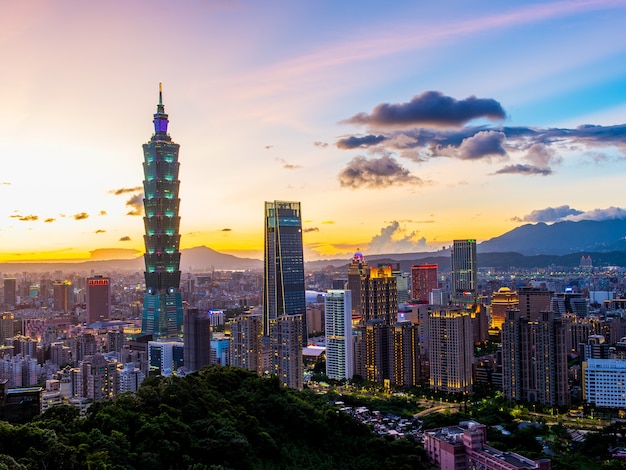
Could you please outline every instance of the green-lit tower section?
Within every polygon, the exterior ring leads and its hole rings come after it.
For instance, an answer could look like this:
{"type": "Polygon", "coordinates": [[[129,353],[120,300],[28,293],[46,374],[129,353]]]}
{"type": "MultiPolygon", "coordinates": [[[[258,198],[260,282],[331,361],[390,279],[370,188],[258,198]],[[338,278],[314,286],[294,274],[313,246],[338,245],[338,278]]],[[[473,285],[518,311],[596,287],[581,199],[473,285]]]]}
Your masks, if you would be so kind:
{"type": "Polygon", "coordinates": [[[145,278],[146,288],[142,316],[142,333],[147,334],[152,333],[155,338],[176,336],[181,333],[183,321],[183,308],[180,287],[180,240],[179,227],[180,223],[179,210],[179,164],[178,159],[179,145],[173,142],[167,132],[168,116],[163,109],[161,84],[159,86],[159,100],[154,118],[154,133],[149,142],[143,145],[144,161],[143,165],[144,175],[143,187],[144,191],[145,261],[145,278]]]}

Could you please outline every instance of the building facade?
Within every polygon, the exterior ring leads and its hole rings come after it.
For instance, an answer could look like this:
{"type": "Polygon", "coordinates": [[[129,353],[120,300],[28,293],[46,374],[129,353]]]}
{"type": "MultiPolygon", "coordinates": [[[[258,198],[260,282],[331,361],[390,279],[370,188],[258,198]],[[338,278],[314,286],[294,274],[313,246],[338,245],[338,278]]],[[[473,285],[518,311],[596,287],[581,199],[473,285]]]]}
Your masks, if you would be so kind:
{"type": "Polygon", "coordinates": [[[111,293],[110,278],[101,276],[97,276],[87,278],[86,283],[86,305],[87,309],[86,316],[86,323],[88,324],[110,320],[111,314],[111,293]]]}
{"type": "Polygon", "coordinates": [[[279,379],[282,386],[295,389],[301,390],[303,386],[303,363],[302,350],[303,346],[302,329],[302,315],[283,315],[271,322],[270,341],[270,347],[272,360],[273,372],[279,379]]]}
{"type": "Polygon", "coordinates": [[[264,372],[263,367],[262,355],[263,349],[263,316],[260,314],[243,314],[238,316],[230,322],[231,339],[230,344],[230,366],[242,368],[253,371],[260,375],[264,372]]]}
{"type": "Polygon", "coordinates": [[[326,292],[325,301],[325,323],[326,345],[326,374],[329,378],[338,380],[351,379],[354,374],[354,345],[352,335],[352,307],[351,303],[352,297],[350,290],[330,290],[326,292]]]}
{"type": "Polygon", "coordinates": [[[419,303],[429,303],[430,295],[431,292],[439,287],[438,276],[438,264],[425,264],[423,265],[413,265],[411,268],[411,296],[413,300],[419,303]]]}
{"type": "Polygon", "coordinates": [[[183,312],[182,295],[180,289],[180,263],[179,204],[179,145],[173,142],[167,131],[169,122],[162,100],[162,92],[160,87],[157,111],[154,115],[154,133],[149,142],[143,145],[144,162],[143,167],[145,178],[143,182],[144,196],[145,255],[144,253],[145,269],[144,275],[146,287],[142,315],[142,332],[157,337],[171,337],[181,333],[183,322],[183,312]]]}
{"type": "Polygon", "coordinates": [[[264,328],[264,334],[269,335],[272,322],[284,315],[301,315],[304,339],[306,336],[306,305],[304,281],[304,270],[301,209],[299,202],[277,201],[265,202],[264,277],[263,302],[264,328]]]}
{"type": "Polygon", "coordinates": [[[451,269],[452,293],[453,301],[460,302],[471,303],[477,291],[477,261],[476,240],[472,239],[454,240],[451,252],[451,269]]]}
{"type": "Polygon", "coordinates": [[[191,372],[200,370],[201,368],[210,364],[211,334],[211,328],[209,315],[205,312],[200,312],[198,308],[186,307],[184,317],[184,365],[187,370],[191,372]]]}
{"type": "Polygon", "coordinates": [[[470,393],[472,389],[472,364],[474,355],[472,325],[470,314],[458,308],[437,309],[429,314],[428,321],[429,345],[430,385],[431,389],[452,393],[470,393]]]}

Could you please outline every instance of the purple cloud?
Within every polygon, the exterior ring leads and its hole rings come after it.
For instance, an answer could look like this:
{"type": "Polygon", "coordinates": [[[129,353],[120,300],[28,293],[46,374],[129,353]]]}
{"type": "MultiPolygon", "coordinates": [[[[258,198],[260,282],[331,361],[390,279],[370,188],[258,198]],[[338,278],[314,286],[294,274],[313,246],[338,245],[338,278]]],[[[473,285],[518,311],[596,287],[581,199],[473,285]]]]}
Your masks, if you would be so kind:
{"type": "Polygon", "coordinates": [[[407,184],[422,185],[423,181],[419,178],[410,174],[409,170],[400,165],[395,159],[386,155],[379,158],[373,158],[369,159],[363,156],[355,156],[339,174],[339,181],[341,186],[353,189],[362,188],[382,188],[394,185],[402,185],[407,184]]]}
{"type": "Polygon", "coordinates": [[[375,145],[387,139],[385,136],[381,135],[376,136],[374,135],[367,135],[362,137],[352,136],[339,140],[336,144],[336,146],[341,149],[346,149],[363,148],[375,145]]]}
{"type": "Polygon", "coordinates": [[[471,96],[463,100],[457,100],[438,91],[427,91],[414,97],[407,103],[393,104],[383,103],[376,106],[371,114],[360,113],[344,121],[346,123],[376,127],[389,127],[421,125],[443,127],[459,127],[476,118],[486,118],[493,121],[505,119],[506,115],[500,103],[492,99],[482,99],[471,96]]]}
{"type": "Polygon", "coordinates": [[[523,164],[516,164],[512,165],[508,165],[498,170],[493,174],[509,174],[532,175],[540,175],[544,176],[552,174],[552,170],[548,168],[540,168],[535,166],[523,164]]]}

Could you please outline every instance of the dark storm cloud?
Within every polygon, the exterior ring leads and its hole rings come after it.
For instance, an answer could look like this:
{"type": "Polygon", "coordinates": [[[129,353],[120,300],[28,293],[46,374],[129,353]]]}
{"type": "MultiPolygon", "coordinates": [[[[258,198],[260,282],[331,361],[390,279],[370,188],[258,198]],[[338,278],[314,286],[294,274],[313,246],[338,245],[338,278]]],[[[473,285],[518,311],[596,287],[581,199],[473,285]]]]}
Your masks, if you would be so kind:
{"type": "Polygon", "coordinates": [[[509,174],[532,175],[540,175],[544,176],[552,174],[552,170],[549,168],[540,168],[535,166],[523,164],[516,164],[512,165],[508,165],[498,170],[493,174],[509,174]]]}
{"type": "Polygon", "coordinates": [[[353,189],[362,188],[382,188],[394,185],[403,185],[407,184],[418,185],[422,185],[423,181],[419,178],[410,174],[409,170],[400,165],[395,159],[386,155],[379,158],[373,158],[369,159],[363,156],[355,156],[339,174],[339,181],[341,186],[353,189]]]}
{"type": "Polygon", "coordinates": [[[133,193],[139,191],[143,189],[141,186],[137,186],[139,187],[125,188],[113,189],[109,191],[110,194],[119,195],[121,195],[129,193],[133,193]]]}
{"type": "Polygon", "coordinates": [[[131,198],[126,201],[126,206],[132,209],[126,214],[132,216],[141,216],[143,207],[143,194],[142,193],[131,196],[131,198]]]}
{"type": "Polygon", "coordinates": [[[81,212],[73,215],[74,220],[83,220],[88,218],[89,216],[90,215],[85,212],[81,212]]]}
{"type": "Polygon", "coordinates": [[[319,228],[317,227],[312,227],[303,229],[304,234],[305,233],[312,232],[319,232],[319,228]]]}
{"type": "Polygon", "coordinates": [[[376,106],[371,114],[360,113],[344,121],[351,124],[364,125],[371,127],[387,127],[425,125],[445,127],[459,127],[476,118],[486,118],[492,120],[501,120],[507,117],[500,103],[493,99],[483,99],[472,96],[462,100],[457,100],[438,91],[427,91],[412,98],[411,102],[396,104],[383,103],[376,106]]]}
{"type": "Polygon", "coordinates": [[[119,241],[129,241],[132,239],[128,236],[124,236],[120,238],[119,241]]]}
{"type": "Polygon", "coordinates": [[[522,217],[520,221],[529,222],[554,222],[559,221],[569,216],[574,216],[583,214],[583,211],[578,210],[567,205],[556,207],[548,207],[544,209],[534,210],[529,214],[522,217]]]}
{"type": "Polygon", "coordinates": [[[24,216],[17,214],[9,216],[9,217],[14,218],[20,221],[37,221],[39,218],[39,216],[35,215],[30,215],[24,216]]]}
{"type": "Polygon", "coordinates": [[[352,136],[339,140],[336,144],[337,147],[341,149],[346,149],[363,148],[378,144],[387,139],[384,135],[367,135],[359,137],[356,136],[352,136]]]}

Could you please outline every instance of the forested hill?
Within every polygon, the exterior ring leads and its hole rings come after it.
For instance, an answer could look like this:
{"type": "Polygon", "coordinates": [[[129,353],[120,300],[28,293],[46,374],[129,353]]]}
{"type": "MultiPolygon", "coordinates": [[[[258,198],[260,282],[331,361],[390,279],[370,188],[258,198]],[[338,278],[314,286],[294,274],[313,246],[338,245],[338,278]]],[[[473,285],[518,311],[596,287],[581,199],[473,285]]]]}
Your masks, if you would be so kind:
{"type": "Polygon", "coordinates": [[[424,454],[422,446],[405,440],[394,441],[374,436],[368,428],[326,403],[324,398],[309,391],[300,392],[281,388],[276,378],[261,378],[243,369],[213,366],[185,377],[150,377],[145,380],[136,396],[121,395],[115,401],[94,403],[84,419],[78,418],[76,409],[66,406],[52,408],[26,425],[11,425],[0,421],[0,469],[194,469],[198,470],[255,469],[424,469],[424,454]]]}

